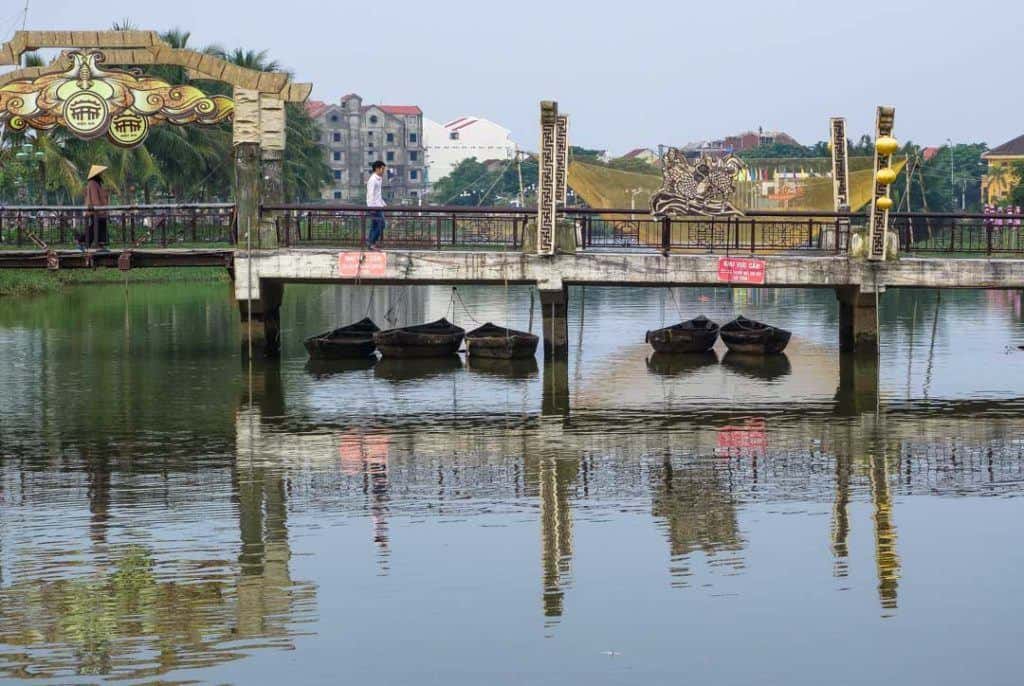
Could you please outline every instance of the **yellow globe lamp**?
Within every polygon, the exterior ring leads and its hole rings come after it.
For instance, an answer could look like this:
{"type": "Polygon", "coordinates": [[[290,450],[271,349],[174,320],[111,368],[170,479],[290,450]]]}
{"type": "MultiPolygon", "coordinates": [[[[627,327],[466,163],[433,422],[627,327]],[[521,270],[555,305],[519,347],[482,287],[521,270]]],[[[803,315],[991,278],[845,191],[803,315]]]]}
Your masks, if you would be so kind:
{"type": "Polygon", "coordinates": [[[879,183],[886,185],[892,184],[897,179],[897,172],[891,168],[887,167],[877,171],[876,178],[879,183]]]}
{"type": "Polygon", "coordinates": [[[881,196],[876,201],[876,206],[880,209],[884,211],[890,210],[893,205],[892,199],[886,196],[881,196]]]}
{"type": "Polygon", "coordinates": [[[896,139],[890,136],[882,136],[877,139],[875,143],[876,150],[880,155],[887,156],[891,155],[897,151],[899,147],[899,145],[896,139]]]}

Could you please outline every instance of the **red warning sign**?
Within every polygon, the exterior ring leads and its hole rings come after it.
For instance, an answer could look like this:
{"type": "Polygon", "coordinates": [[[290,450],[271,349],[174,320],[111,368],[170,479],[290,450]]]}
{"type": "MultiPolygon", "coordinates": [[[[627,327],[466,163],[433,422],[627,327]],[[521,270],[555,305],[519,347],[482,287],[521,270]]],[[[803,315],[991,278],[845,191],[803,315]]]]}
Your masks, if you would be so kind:
{"type": "Polygon", "coordinates": [[[387,260],[387,254],[382,252],[341,252],[338,259],[339,273],[339,278],[377,278],[386,276],[387,260]]]}
{"type": "Polygon", "coordinates": [[[721,282],[743,284],[756,284],[763,285],[765,281],[765,261],[757,259],[724,257],[718,259],[718,280],[721,282]]]}

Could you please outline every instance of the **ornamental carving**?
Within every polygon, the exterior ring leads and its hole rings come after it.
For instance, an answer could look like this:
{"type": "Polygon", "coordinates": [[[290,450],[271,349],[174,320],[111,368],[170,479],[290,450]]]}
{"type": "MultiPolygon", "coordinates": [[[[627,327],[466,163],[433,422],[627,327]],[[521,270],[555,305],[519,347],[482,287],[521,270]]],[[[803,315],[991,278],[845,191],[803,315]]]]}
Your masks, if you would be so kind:
{"type": "Polygon", "coordinates": [[[72,50],[63,53],[53,69],[33,79],[15,80],[0,87],[0,122],[14,132],[28,129],[49,130],[61,126],[78,138],[89,140],[105,136],[116,145],[129,148],[142,144],[153,126],[166,123],[178,125],[190,124],[213,125],[233,117],[234,105],[230,97],[208,94],[190,85],[171,85],[159,79],[143,75],[140,70],[103,69],[104,53],[98,50],[72,50]]]}
{"type": "Polygon", "coordinates": [[[700,215],[742,215],[741,211],[732,205],[728,200],[734,193],[739,172],[746,168],[745,163],[737,157],[730,155],[720,158],[703,155],[693,162],[688,161],[681,150],[670,148],[663,158],[663,186],[651,199],[651,212],[657,216],[700,215]]]}

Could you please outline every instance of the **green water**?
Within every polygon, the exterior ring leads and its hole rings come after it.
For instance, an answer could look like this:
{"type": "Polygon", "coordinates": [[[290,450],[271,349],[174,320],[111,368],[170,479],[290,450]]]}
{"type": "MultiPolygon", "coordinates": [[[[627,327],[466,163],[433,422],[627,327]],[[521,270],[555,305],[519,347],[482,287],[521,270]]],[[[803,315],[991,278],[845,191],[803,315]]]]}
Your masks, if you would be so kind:
{"type": "Polygon", "coordinates": [[[864,683],[1016,683],[1024,477],[1024,328],[1020,293],[890,291],[883,299],[881,364],[842,358],[836,350],[836,302],[830,291],[572,289],[569,362],[502,367],[458,359],[447,363],[315,365],[306,361],[301,338],[363,316],[398,325],[447,316],[467,327],[479,319],[529,328],[532,296],[527,288],[459,289],[465,303],[452,310],[450,289],[287,287],[281,362],[248,365],[240,352],[237,309],[225,284],[89,285],[43,297],[0,302],[0,680],[256,683],[864,683]],[[725,355],[679,362],[654,357],[644,343],[644,331],[702,313],[722,323],[739,312],[794,331],[786,357],[764,365],[725,355]]]}

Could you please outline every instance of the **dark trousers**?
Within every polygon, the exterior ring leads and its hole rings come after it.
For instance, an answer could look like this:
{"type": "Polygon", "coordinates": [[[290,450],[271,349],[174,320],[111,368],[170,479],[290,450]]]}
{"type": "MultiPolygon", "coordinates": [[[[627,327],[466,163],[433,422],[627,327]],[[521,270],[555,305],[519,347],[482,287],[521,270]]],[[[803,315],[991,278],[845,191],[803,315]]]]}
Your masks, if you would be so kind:
{"type": "Polygon", "coordinates": [[[374,211],[370,213],[371,219],[371,226],[368,239],[368,244],[372,246],[379,242],[381,240],[386,224],[383,211],[374,211]]]}
{"type": "Polygon", "coordinates": [[[83,243],[87,246],[105,246],[108,241],[108,222],[107,217],[95,216],[87,217],[87,222],[85,232],[83,238],[83,243]]]}

